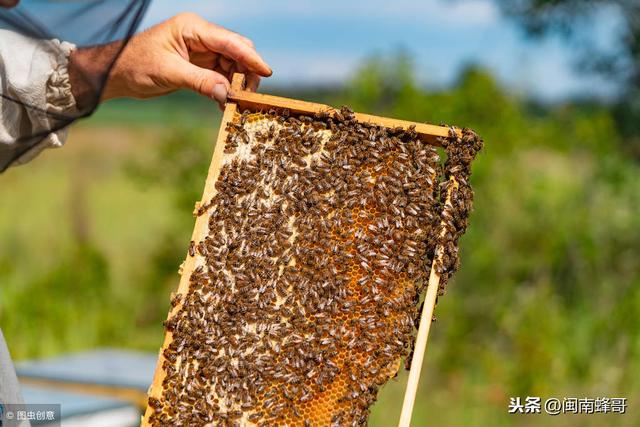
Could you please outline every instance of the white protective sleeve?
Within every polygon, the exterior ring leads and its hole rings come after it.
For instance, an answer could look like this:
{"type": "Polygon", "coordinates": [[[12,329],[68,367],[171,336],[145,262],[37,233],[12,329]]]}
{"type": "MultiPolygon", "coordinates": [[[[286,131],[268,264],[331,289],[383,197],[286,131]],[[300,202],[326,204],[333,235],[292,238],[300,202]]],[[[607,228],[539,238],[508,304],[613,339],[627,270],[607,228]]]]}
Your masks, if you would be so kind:
{"type": "MultiPolygon", "coordinates": [[[[20,388],[9,352],[6,346],[4,338],[0,328],[0,403],[2,411],[4,414],[11,409],[20,409],[24,408],[24,403],[20,388]]],[[[19,422],[14,419],[12,423],[7,422],[7,426],[31,427],[28,420],[19,422]]],[[[0,426],[2,423],[2,417],[0,417],[0,426]]]]}
{"type": "Polygon", "coordinates": [[[40,40],[27,37],[12,31],[0,29],[0,166],[5,165],[9,162],[13,165],[25,163],[32,159],[44,149],[63,146],[67,133],[66,129],[61,129],[51,133],[23,153],[28,143],[33,145],[33,139],[26,139],[28,136],[51,130],[53,125],[51,114],[72,115],[77,114],[75,100],[72,94],[67,66],[70,53],[76,48],[73,44],[56,40],[40,40]]]}

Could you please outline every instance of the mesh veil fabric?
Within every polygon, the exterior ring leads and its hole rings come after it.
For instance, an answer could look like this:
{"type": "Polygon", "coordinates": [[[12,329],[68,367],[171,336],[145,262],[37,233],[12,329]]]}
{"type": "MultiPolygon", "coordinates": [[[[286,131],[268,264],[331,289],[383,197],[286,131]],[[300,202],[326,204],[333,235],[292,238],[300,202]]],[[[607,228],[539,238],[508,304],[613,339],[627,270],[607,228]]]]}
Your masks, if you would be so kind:
{"type": "MultiPolygon", "coordinates": [[[[5,143],[18,143],[13,153],[0,159],[0,171],[3,171],[18,158],[29,151],[50,134],[63,128],[79,118],[89,116],[97,106],[109,72],[128,40],[135,32],[138,27],[150,0],[22,0],[15,8],[0,8],[0,30],[6,30],[39,40],[58,40],[65,43],[49,43],[46,48],[54,50],[53,55],[63,55],[68,54],[70,43],[76,45],[77,49],[89,48],[118,41],[123,42],[114,44],[108,49],[101,49],[98,66],[93,62],[90,72],[86,72],[80,67],[75,68],[75,81],[82,83],[86,94],[84,101],[68,111],[50,111],[14,95],[7,88],[6,81],[0,87],[0,94],[4,108],[22,108],[30,115],[46,115],[47,128],[37,127],[21,131],[19,137],[5,143]]],[[[24,67],[26,73],[30,71],[29,60],[35,68],[38,58],[27,58],[24,67]]],[[[0,66],[9,67],[7,63],[17,59],[3,57],[0,62],[0,66]]]]}

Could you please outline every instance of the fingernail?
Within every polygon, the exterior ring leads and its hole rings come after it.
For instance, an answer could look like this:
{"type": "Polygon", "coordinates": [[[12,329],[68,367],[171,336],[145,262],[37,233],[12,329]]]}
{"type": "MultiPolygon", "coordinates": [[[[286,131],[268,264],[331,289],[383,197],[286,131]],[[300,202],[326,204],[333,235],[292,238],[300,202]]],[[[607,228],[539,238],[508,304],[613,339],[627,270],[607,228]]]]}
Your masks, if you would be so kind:
{"type": "Polygon", "coordinates": [[[226,102],[227,94],[227,89],[225,85],[220,83],[214,85],[213,92],[212,94],[214,99],[219,102],[222,103],[226,102]]]}

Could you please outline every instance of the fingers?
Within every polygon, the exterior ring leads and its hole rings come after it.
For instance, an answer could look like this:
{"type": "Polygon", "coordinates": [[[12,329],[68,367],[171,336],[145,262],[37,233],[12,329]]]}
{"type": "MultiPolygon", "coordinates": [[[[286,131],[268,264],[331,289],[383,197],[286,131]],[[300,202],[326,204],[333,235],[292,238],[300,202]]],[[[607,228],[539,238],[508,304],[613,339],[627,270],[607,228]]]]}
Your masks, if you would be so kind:
{"type": "Polygon", "coordinates": [[[248,91],[255,92],[258,88],[260,81],[260,76],[254,73],[250,73],[246,75],[246,88],[248,91]]]}
{"type": "Polygon", "coordinates": [[[218,102],[221,106],[225,103],[230,85],[229,80],[221,74],[213,70],[202,68],[183,60],[179,60],[174,64],[173,77],[178,87],[192,90],[202,95],[213,99],[218,102]]]}
{"type": "Polygon", "coordinates": [[[253,49],[255,49],[255,46],[252,40],[238,33],[233,32],[238,35],[241,40],[249,47],[253,49]]]}
{"type": "Polygon", "coordinates": [[[221,55],[220,55],[218,60],[218,64],[221,69],[226,73],[228,74],[230,72],[234,62],[225,57],[221,55]]]}
{"type": "Polygon", "coordinates": [[[194,14],[180,14],[173,21],[182,37],[187,48],[189,58],[185,58],[185,52],[179,54],[182,60],[172,61],[171,67],[165,67],[165,72],[171,75],[169,85],[192,90],[217,101],[222,108],[226,100],[230,86],[230,80],[234,72],[243,72],[246,76],[246,89],[250,91],[257,90],[261,76],[269,76],[273,73],[270,68],[256,51],[254,46],[250,39],[206,21],[194,14]]]}
{"type": "Polygon", "coordinates": [[[190,62],[199,67],[213,70],[221,74],[231,81],[233,74],[237,72],[245,74],[246,78],[246,90],[255,92],[258,88],[261,78],[258,74],[251,72],[245,67],[241,66],[235,62],[219,54],[205,53],[207,54],[194,54],[190,55],[190,62]]]}
{"type": "Polygon", "coordinates": [[[231,31],[203,20],[201,20],[194,26],[195,34],[192,35],[204,45],[209,50],[220,53],[244,66],[250,71],[259,75],[267,77],[272,74],[272,70],[260,56],[255,49],[251,40],[231,31]]]}

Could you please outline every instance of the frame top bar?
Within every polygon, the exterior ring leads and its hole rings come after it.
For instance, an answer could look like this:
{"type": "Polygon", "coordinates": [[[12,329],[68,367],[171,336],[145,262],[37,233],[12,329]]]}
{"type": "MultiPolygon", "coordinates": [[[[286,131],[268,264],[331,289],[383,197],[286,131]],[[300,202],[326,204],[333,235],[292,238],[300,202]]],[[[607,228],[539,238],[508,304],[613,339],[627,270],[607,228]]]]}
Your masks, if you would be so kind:
{"type": "MultiPolygon", "coordinates": [[[[231,87],[227,98],[229,102],[234,102],[241,108],[253,110],[288,109],[291,113],[312,115],[324,112],[331,113],[338,110],[328,105],[251,92],[244,90],[245,74],[235,73],[233,78],[231,87]]],[[[399,127],[405,129],[414,126],[419,138],[432,145],[441,146],[439,139],[449,137],[450,128],[445,126],[439,126],[383,117],[361,113],[354,113],[356,120],[362,122],[390,128],[399,127]]],[[[460,129],[454,129],[460,135],[460,129]]]]}

